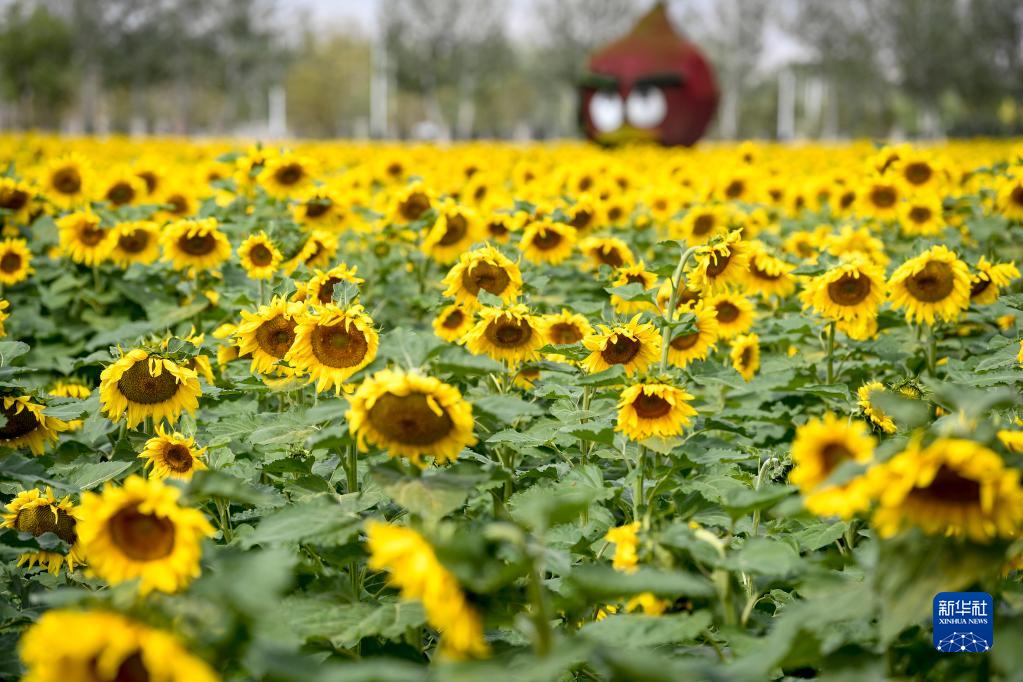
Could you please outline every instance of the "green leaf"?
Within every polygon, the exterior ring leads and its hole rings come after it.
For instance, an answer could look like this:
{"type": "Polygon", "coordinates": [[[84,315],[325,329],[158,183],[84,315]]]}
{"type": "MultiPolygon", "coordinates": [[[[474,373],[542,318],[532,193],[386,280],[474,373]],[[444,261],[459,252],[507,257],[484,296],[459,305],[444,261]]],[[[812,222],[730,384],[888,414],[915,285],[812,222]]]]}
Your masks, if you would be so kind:
{"type": "Polygon", "coordinates": [[[628,649],[666,645],[690,643],[705,629],[711,625],[711,615],[706,611],[699,611],[692,614],[682,613],[653,616],[634,614],[611,615],[600,621],[588,623],[580,630],[580,635],[597,641],[603,644],[628,649]]]}
{"type": "Polygon", "coordinates": [[[711,582],[699,575],[678,571],[665,571],[647,567],[640,567],[635,573],[623,573],[615,570],[608,565],[590,565],[575,566],[565,580],[574,588],[590,599],[607,601],[620,599],[646,592],[652,593],[658,597],[676,599],[681,597],[698,598],[707,598],[713,596],[715,591],[711,582]]]}
{"type": "Polygon", "coordinates": [[[519,419],[543,414],[543,410],[538,405],[523,400],[513,395],[491,395],[473,401],[473,407],[493,416],[503,423],[511,423],[519,419]]]}
{"type": "Polygon", "coordinates": [[[372,478],[396,504],[432,523],[462,506],[479,479],[456,476],[442,472],[425,472],[422,477],[409,477],[389,468],[381,467],[372,472],[372,478]]]}
{"type": "Polygon", "coordinates": [[[302,596],[287,597],[281,604],[281,612],[286,619],[289,627],[302,639],[314,638],[328,640],[335,646],[346,648],[355,647],[364,638],[377,636],[392,640],[400,639],[408,628],[417,628],[425,624],[425,614],[420,602],[399,602],[376,605],[364,603],[340,604],[327,602],[323,597],[302,596]]]}
{"type": "Polygon", "coordinates": [[[613,490],[605,487],[602,474],[599,468],[592,464],[578,466],[562,479],[555,483],[544,481],[514,495],[508,500],[508,506],[513,518],[524,525],[539,531],[561,523],[566,523],[579,517],[593,502],[606,499],[613,495],[613,490]]]}
{"type": "Polygon", "coordinates": [[[378,500],[370,495],[351,494],[336,498],[328,496],[313,497],[304,502],[296,503],[265,516],[253,532],[241,541],[242,546],[247,549],[257,545],[271,546],[277,544],[291,545],[302,542],[311,542],[315,544],[343,544],[361,528],[361,520],[357,512],[372,506],[378,500]]]}
{"type": "Polygon", "coordinates": [[[78,466],[63,478],[69,485],[82,490],[88,490],[96,487],[105,481],[115,478],[135,465],[135,461],[109,461],[103,462],[90,463],[78,466]]]}
{"type": "Polygon", "coordinates": [[[738,551],[728,558],[726,565],[737,571],[762,575],[783,577],[799,572],[803,567],[799,554],[793,547],[784,541],[761,537],[747,540],[738,551]]]}

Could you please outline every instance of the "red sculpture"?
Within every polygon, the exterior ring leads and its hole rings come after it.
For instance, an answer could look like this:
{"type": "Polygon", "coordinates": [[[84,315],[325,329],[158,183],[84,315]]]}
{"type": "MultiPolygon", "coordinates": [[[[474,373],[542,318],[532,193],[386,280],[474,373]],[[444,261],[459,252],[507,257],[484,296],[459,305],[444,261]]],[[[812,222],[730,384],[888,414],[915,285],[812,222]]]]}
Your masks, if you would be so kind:
{"type": "Polygon", "coordinates": [[[588,63],[588,71],[580,83],[581,106],[580,121],[587,136],[598,143],[610,145],[643,140],[658,142],[664,145],[692,145],[703,135],[716,109],[719,95],[711,67],[697,48],[674,31],[663,2],[658,2],[629,33],[592,54],[588,63]]]}

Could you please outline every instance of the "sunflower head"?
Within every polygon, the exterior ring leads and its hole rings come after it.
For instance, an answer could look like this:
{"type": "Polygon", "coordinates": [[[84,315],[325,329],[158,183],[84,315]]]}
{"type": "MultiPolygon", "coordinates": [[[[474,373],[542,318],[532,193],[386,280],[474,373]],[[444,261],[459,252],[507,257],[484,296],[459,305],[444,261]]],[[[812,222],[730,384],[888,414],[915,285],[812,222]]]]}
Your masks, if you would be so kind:
{"type": "Polygon", "coordinates": [[[77,528],[77,512],[69,496],[59,500],[55,497],[52,489],[48,487],[45,492],[36,489],[22,490],[7,505],[0,524],[0,528],[10,528],[20,533],[28,533],[37,538],[47,532],[55,534],[70,548],[67,553],[52,551],[30,552],[19,556],[19,565],[26,563],[30,566],[38,563],[47,567],[51,573],[57,574],[65,562],[69,571],[73,571],[76,565],[83,563],[82,551],[78,543],[77,528]]]}
{"type": "MultiPolygon", "coordinates": [[[[626,286],[630,284],[639,284],[644,291],[656,288],[658,280],[657,275],[647,270],[645,264],[642,260],[637,263],[616,269],[611,283],[612,287],[626,286]]],[[[627,300],[616,294],[612,294],[610,300],[615,312],[625,315],[634,314],[638,312],[653,311],[657,308],[652,301],[638,300],[627,300]]]]}
{"type": "Polygon", "coordinates": [[[862,479],[838,485],[829,484],[828,480],[843,463],[850,462],[866,465],[872,460],[875,442],[862,422],[838,418],[830,412],[821,419],[812,419],[798,428],[792,444],[791,456],[794,466],[789,476],[790,482],[798,487],[803,494],[808,508],[819,515],[839,515],[847,517],[867,507],[870,502],[862,479]]]}
{"type": "Polygon", "coordinates": [[[792,265],[772,254],[761,241],[753,241],[748,243],[751,250],[749,262],[748,276],[745,281],[745,286],[748,291],[760,294],[764,299],[772,295],[784,298],[792,294],[796,287],[796,280],[790,273],[794,269],[792,265]]]}
{"type": "Polygon", "coordinates": [[[620,364],[628,375],[644,371],[661,353],[661,336],[653,324],[640,322],[641,315],[637,315],[627,323],[608,326],[599,324],[596,330],[582,339],[583,346],[591,352],[582,362],[583,368],[592,373],[603,371],[620,364]]]}
{"type": "Polygon", "coordinates": [[[311,185],[315,178],[314,162],[309,158],[289,153],[284,153],[265,160],[262,169],[258,174],[257,181],[270,196],[282,199],[301,193],[311,185]]]}
{"type": "Polygon", "coordinates": [[[271,279],[280,265],[282,258],[281,252],[264,231],[249,236],[239,245],[237,253],[242,266],[250,278],[258,280],[271,279]]]}
{"type": "Polygon", "coordinates": [[[533,263],[548,263],[554,265],[561,263],[570,256],[576,241],[577,232],[575,228],[568,224],[556,222],[548,219],[540,219],[530,222],[525,226],[519,246],[525,258],[533,263]]]}
{"type": "Polygon", "coordinates": [[[28,395],[0,397],[0,410],[6,419],[6,423],[0,429],[0,447],[16,449],[26,447],[35,455],[41,455],[50,446],[57,442],[59,432],[68,430],[69,426],[66,422],[44,414],[44,406],[28,395]]]}
{"type": "Polygon", "coordinates": [[[213,529],[200,511],[178,505],[180,490],[153,478],[147,480],[137,476],[131,476],[119,487],[108,481],[100,494],[85,491],[82,496],[80,520],[78,526],[79,536],[91,569],[96,575],[112,584],[140,578],[140,591],[145,594],[153,590],[171,593],[181,590],[200,574],[201,538],[213,535],[213,529]]]}
{"type": "Polygon", "coordinates": [[[967,265],[944,245],[936,245],[916,257],[906,261],[893,272],[888,283],[889,294],[894,308],[906,310],[906,319],[910,322],[923,322],[932,326],[937,319],[953,322],[968,307],[970,299],[970,276],[967,265]]]}
{"type": "Polygon", "coordinates": [[[683,389],[664,383],[641,383],[626,388],[619,398],[616,430],[623,432],[630,439],[640,441],[653,437],[669,438],[680,435],[683,429],[697,413],[689,403],[694,397],[683,389]]]}
{"type": "Polygon", "coordinates": [[[214,217],[196,220],[180,220],[172,223],[165,227],[161,237],[163,252],[163,259],[171,262],[176,270],[186,270],[193,275],[198,272],[215,269],[230,258],[231,252],[230,244],[225,234],[219,230],[217,221],[214,217]]]}
{"type": "Polygon", "coordinates": [[[443,295],[453,297],[461,304],[468,307],[479,307],[478,296],[481,290],[500,298],[506,303],[513,301],[521,292],[522,278],[519,266],[490,245],[462,254],[442,282],[446,288],[443,295]]]}
{"type": "Polygon", "coordinates": [[[77,154],[72,154],[51,161],[47,165],[40,182],[41,186],[49,198],[60,206],[68,208],[84,203],[91,189],[93,174],[90,165],[83,157],[77,154]]]}
{"type": "Polygon", "coordinates": [[[334,290],[336,285],[346,283],[357,285],[362,284],[365,280],[357,275],[358,267],[341,263],[328,270],[324,271],[316,270],[314,274],[305,285],[304,289],[305,295],[299,298],[296,291],[296,300],[302,300],[311,299],[312,303],[326,304],[334,301],[334,290]]]}
{"type": "Polygon", "coordinates": [[[446,264],[451,263],[470,246],[479,240],[482,236],[481,222],[476,211],[467,207],[455,204],[447,199],[438,209],[437,221],[426,231],[420,246],[424,252],[439,263],[446,264]]]}
{"type": "Polygon", "coordinates": [[[270,303],[259,307],[255,312],[241,311],[242,320],[232,331],[240,356],[251,356],[251,372],[270,373],[281,362],[292,348],[297,336],[298,320],[304,308],[301,303],[288,301],[276,295],[270,303]]]}
{"type": "Polygon", "coordinates": [[[506,308],[483,307],[478,313],[478,320],[465,336],[466,349],[475,354],[484,354],[494,359],[512,363],[517,363],[538,358],[537,350],[545,344],[543,329],[540,319],[532,315],[525,305],[520,304],[506,308]]]}
{"type": "Polygon", "coordinates": [[[0,284],[14,285],[21,282],[28,278],[35,270],[31,267],[32,253],[28,248],[27,243],[24,239],[15,239],[9,238],[0,242],[0,284]]]}
{"type": "Polygon", "coordinates": [[[1005,263],[991,263],[982,255],[971,275],[970,303],[983,305],[993,303],[997,300],[1001,290],[1009,285],[1015,279],[1020,278],[1020,273],[1013,262],[1005,263]]]}
{"type": "Polygon", "coordinates": [[[602,265],[610,266],[613,270],[631,265],[636,261],[629,246],[621,239],[614,237],[602,237],[590,236],[580,241],[579,248],[583,255],[587,257],[586,265],[590,269],[596,270],[602,265]]]}
{"type": "Polygon", "coordinates": [[[152,264],[159,256],[159,248],[160,230],[156,223],[151,221],[119,222],[112,230],[111,239],[113,246],[110,255],[111,259],[121,267],[126,268],[133,263],[144,265],[152,264]]]}
{"type": "Polygon", "coordinates": [[[472,406],[464,400],[457,389],[434,378],[417,373],[392,370],[381,370],[365,380],[351,398],[346,418],[361,450],[373,445],[385,450],[389,455],[406,457],[418,466],[425,467],[423,457],[432,457],[436,465],[455,460],[462,449],[477,442],[473,434],[472,406]]]}
{"type": "Polygon", "coordinates": [[[157,422],[164,420],[171,424],[175,424],[183,412],[194,413],[198,406],[198,398],[201,394],[197,373],[163,354],[156,354],[140,348],[129,351],[100,374],[100,399],[102,410],[111,420],[118,421],[124,417],[129,428],[133,428],[147,418],[157,422]]]}
{"type": "Polygon", "coordinates": [[[100,218],[90,210],[86,209],[68,214],[57,221],[58,232],[61,251],[74,262],[89,266],[99,265],[107,258],[114,246],[110,231],[100,226],[100,218]]]}
{"type": "Polygon", "coordinates": [[[732,342],[730,353],[733,368],[748,382],[753,378],[760,366],[760,352],[759,337],[755,334],[738,335],[732,342]]]}
{"type": "Polygon", "coordinates": [[[285,357],[299,373],[308,374],[310,382],[315,382],[318,393],[333,388],[339,394],[345,387],[344,381],[371,363],[376,357],[379,345],[379,339],[372,320],[358,304],[343,308],[333,303],[314,307],[300,316],[293,345],[285,357]]]}
{"type": "Polygon", "coordinates": [[[718,328],[718,337],[722,339],[730,339],[740,334],[747,333],[752,326],[755,318],[754,305],[748,297],[731,291],[724,291],[706,299],[706,307],[714,312],[718,328]]]}
{"type": "Polygon", "coordinates": [[[741,238],[739,231],[732,231],[720,240],[715,239],[708,244],[697,249],[695,253],[695,265],[686,278],[691,281],[694,288],[706,293],[713,293],[728,285],[744,282],[748,276],[749,260],[749,247],[741,238]]]}
{"type": "Polygon", "coordinates": [[[802,297],[804,308],[811,307],[824,318],[834,321],[855,322],[875,318],[884,298],[884,283],[882,269],[858,253],[843,257],[838,265],[807,282],[802,297]]]}
{"type": "Polygon", "coordinates": [[[897,428],[891,417],[873,404],[872,397],[876,392],[883,392],[887,390],[881,382],[871,381],[857,389],[858,405],[871,424],[884,433],[892,434],[896,432],[897,428]]]}
{"type": "Polygon", "coordinates": [[[156,427],[156,435],[145,443],[143,451],[139,454],[139,458],[146,460],[145,467],[151,467],[150,477],[157,479],[173,478],[183,480],[190,480],[196,470],[207,469],[202,459],[207,448],[197,448],[194,439],[175,432],[166,432],[161,425],[156,427]]]}

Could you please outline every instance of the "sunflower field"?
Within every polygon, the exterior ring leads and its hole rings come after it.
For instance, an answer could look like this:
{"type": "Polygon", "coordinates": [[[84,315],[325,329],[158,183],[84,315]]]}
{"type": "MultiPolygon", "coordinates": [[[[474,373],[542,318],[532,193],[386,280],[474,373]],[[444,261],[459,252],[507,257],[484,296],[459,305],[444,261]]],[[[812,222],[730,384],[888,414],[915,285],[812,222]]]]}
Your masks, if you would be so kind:
{"type": "Polygon", "coordinates": [[[981,140],[936,146],[712,144],[696,150],[484,143],[446,146],[313,142],[282,146],[177,140],[77,139],[22,135],[0,137],[0,413],[0,678],[44,682],[271,680],[521,680],[1020,679],[1023,662],[1023,357],[1020,340],[1023,317],[1023,145],[981,140]],[[993,594],[998,638],[987,653],[948,655],[931,645],[931,603],[938,592],[971,590],[993,594]]]}

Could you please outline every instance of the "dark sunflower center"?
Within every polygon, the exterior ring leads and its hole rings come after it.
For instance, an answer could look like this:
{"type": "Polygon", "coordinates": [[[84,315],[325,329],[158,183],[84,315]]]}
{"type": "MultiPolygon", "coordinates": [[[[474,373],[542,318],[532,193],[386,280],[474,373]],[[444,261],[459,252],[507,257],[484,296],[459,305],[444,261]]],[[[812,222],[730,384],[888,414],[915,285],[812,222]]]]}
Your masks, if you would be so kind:
{"type": "Polygon", "coordinates": [[[734,322],[740,315],[740,311],[738,307],[727,301],[722,301],[715,306],[716,312],[716,317],[718,321],[727,324],[734,322]]]}
{"type": "Polygon", "coordinates": [[[926,223],[932,217],[932,213],[929,208],[921,206],[915,206],[910,209],[909,214],[910,220],[918,224],[926,223]]]}
{"type": "Polygon", "coordinates": [[[667,415],[671,410],[671,406],[669,402],[660,396],[654,395],[649,395],[642,391],[631,404],[638,417],[645,419],[656,419],[667,415]]]}
{"type": "Polygon", "coordinates": [[[868,277],[862,275],[858,277],[851,273],[845,273],[837,280],[828,284],[828,296],[834,303],[844,306],[855,306],[867,298],[871,291],[871,283],[868,277]]]}
{"type": "Polygon", "coordinates": [[[628,274],[625,279],[627,284],[637,283],[643,285],[645,288],[647,285],[646,279],[642,275],[634,274],[628,274]]]}
{"type": "Polygon", "coordinates": [[[914,185],[920,185],[926,183],[931,177],[933,172],[929,164],[922,162],[914,162],[907,165],[904,171],[904,176],[908,182],[914,185]]]}
{"type": "Polygon", "coordinates": [[[299,164],[293,163],[289,163],[277,169],[274,175],[275,179],[279,184],[288,186],[296,184],[304,177],[305,173],[303,167],[299,164]]]}
{"type": "Polygon", "coordinates": [[[755,278],[764,280],[773,281],[780,279],[782,275],[781,273],[775,274],[771,274],[757,266],[754,262],[750,266],[750,272],[755,278]]]}
{"type": "Polygon", "coordinates": [[[839,200],[839,206],[843,209],[845,209],[852,205],[855,199],[855,191],[845,191],[840,195],[839,200]]]}
{"type": "MultiPolygon", "coordinates": [[[[978,296],[988,289],[992,283],[989,277],[982,275],[980,279],[971,285],[971,291],[970,293],[972,299],[978,296]]],[[[0,261],[0,268],[4,267],[2,261],[0,261]]]]}
{"type": "Polygon", "coordinates": [[[273,255],[271,251],[265,244],[258,243],[249,250],[249,257],[253,264],[259,267],[269,266],[273,259],[273,255]]]}
{"type": "Polygon", "coordinates": [[[173,444],[166,448],[163,453],[163,461],[166,467],[177,473],[185,473],[192,469],[194,460],[189,450],[186,446],[179,444],[173,444]]]}
{"type": "Polygon", "coordinates": [[[318,326],[311,335],[311,345],[313,353],[322,364],[332,367],[339,368],[351,367],[357,365],[365,358],[368,351],[368,343],[364,333],[353,326],[346,328],[343,322],[332,326],[318,326]]]}
{"type": "Polygon", "coordinates": [[[188,202],[184,197],[178,194],[176,194],[167,198],[165,203],[169,204],[172,207],[170,212],[176,215],[182,215],[186,213],[188,208],[188,202]]]}
{"type": "Polygon", "coordinates": [[[378,398],[369,412],[369,420],[376,430],[392,440],[402,444],[423,446],[433,444],[443,439],[455,426],[448,413],[441,408],[441,414],[435,413],[426,394],[414,392],[404,396],[399,396],[392,393],[386,393],[378,398]]]}
{"type": "Polygon", "coordinates": [[[575,212],[570,223],[572,226],[578,229],[583,229],[589,225],[593,217],[592,212],[584,209],[581,209],[575,212]]]}
{"type": "Polygon", "coordinates": [[[557,345],[573,344],[578,342],[584,337],[581,331],[576,325],[565,322],[559,322],[550,326],[549,331],[549,335],[553,343],[557,345]]]}
{"type": "Polygon", "coordinates": [[[212,252],[216,245],[216,239],[212,234],[206,233],[204,234],[196,234],[189,236],[188,235],[180,237],[177,242],[178,247],[187,254],[194,256],[201,256],[206,255],[212,252]]]}
{"type": "Polygon", "coordinates": [[[119,666],[115,677],[112,682],[150,682],[150,676],[146,668],[142,658],[141,653],[137,651],[125,659],[119,666]]]}
{"type": "Polygon", "coordinates": [[[461,240],[468,233],[468,223],[464,216],[460,214],[454,214],[447,217],[446,224],[446,229],[444,234],[439,241],[440,246],[451,246],[461,240]]]}
{"type": "Polygon", "coordinates": [[[150,514],[140,512],[136,506],[119,511],[110,519],[108,528],[113,544],[127,557],[136,561],[155,561],[166,557],[172,553],[175,542],[175,530],[173,522],[165,518],[150,514]]]}
{"type": "Polygon", "coordinates": [[[1010,201],[1018,206],[1023,206],[1023,185],[1017,185],[1011,190],[1010,195],[1010,201]]]}
{"type": "Polygon", "coordinates": [[[144,182],[147,192],[151,194],[157,189],[159,183],[156,174],[150,171],[141,171],[135,175],[144,182]]]}
{"type": "Polygon", "coordinates": [[[534,247],[543,250],[549,250],[558,246],[562,240],[562,235],[554,230],[550,229],[538,232],[532,241],[534,247]]]}
{"type": "Polygon", "coordinates": [[[740,355],[738,365],[743,369],[747,369],[751,366],[753,359],[753,349],[750,347],[745,347],[740,355]]]}
{"type": "Polygon", "coordinates": [[[615,341],[609,342],[601,352],[602,358],[609,364],[625,364],[632,360],[640,351],[641,344],[639,340],[630,337],[619,333],[615,341]]]}
{"type": "Polygon", "coordinates": [[[29,198],[29,194],[19,189],[14,189],[8,192],[0,193],[0,208],[17,211],[24,207],[27,203],[29,198]]]}
{"type": "Polygon", "coordinates": [[[820,451],[820,455],[822,462],[822,468],[826,476],[836,469],[839,465],[845,461],[853,458],[853,454],[844,444],[831,442],[825,445],[820,451]]]}
{"type": "Polygon", "coordinates": [[[148,359],[136,362],[122,375],[117,384],[118,390],[131,402],[141,404],[152,404],[161,403],[170,399],[177,393],[179,385],[175,376],[165,370],[158,376],[151,376],[148,366],[148,359]]]}
{"type": "Polygon", "coordinates": [[[463,271],[462,280],[463,287],[472,294],[476,295],[482,289],[494,295],[499,295],[505,291],[511,280],[504,268],[485,261],[475,264],[463,271]]]}
{"type": "Polygon", "coordinates": [[[109,188],[105,196],[112,204],[119,206],[128,203],[134,199],[135,195],[135,191],[129,183],[123,182],[118,182],[109,188]]]}
{"type": "Polygon", "coordinates": [[[897,195],[893,188],[885,186],[873,188],[870,195],[872,203],[879,208],[889,208],[895,204],[897,200],[897,195]]]}
{"type": "Polygon", "coordinates": [[[624,212],[622,208],[617,206],[612,206],[608,211],[608,218],[610,222],[615,223],[623,216],[624,212]]]}
{"type": "Polygon", "coordinates": [[[691,304],[694,304],[700,301],[701,297],[700,292],[691,290],[684,288],[679,290],[677,296],[676,309],[685,307],[691,304]]]}
{"type": "Polygon", "coordinates": [[[708,263],[706,267],[706,272],[707,276],[712,277],[720,276],[728,266],[732,256],[731,252],[723,253],[715,251],[708,256],[708,263]]]}
{"type": "Polygon", "coordinates": [[[509,231],[508,227],[504,224],[500,222],[490,222],[487,226],[488,233],[495,237],[501,238],[508,235],[509,231]]]}
{"type": "Polygon", "coordinates": [[[602,263],[610,266],[613,268],[617,268],[622,266],[624,262],[624,258],[617,248],[610,246],[608,247],[601,247],[597,249],[595,254],[598,260],[602,263]]]}
{"type": "Polygon", "coordinates": [[[68,544],[74,544],[77,538],[75,529],[76,525],[75,519],[62,509],[56,509],[50,505],[21,509],[15,519],[14,525],[16,530],[32,534],[37,537],[47,532],[51,532],[55,534],[68,544]]]}
{"type": "Polygon", "coordinates": [[[125,233],[121,233],[118,239],[118,248],[124,252],[133,254],[142,252],[147,246],[149,242],[149,235],[145,230],[137,229],[131,232],[125,233]]]}
{"type": "Polygon", "coordinates": [[[413,192],[399,205],[399,212],[406,221],[414,221],[419,219],[431,206],[429,199],[426,195],[420,192],[413,192]]]}
{"type": "Polygon", "coordinates": [[[689,349],[696,345],[699,340],[700,333],[697,331],[676,336],[670,343],[670,345],[673,349],[681,351],[689,349]]]}
{"type": "Polygon", "coordinates": [[[496,346],[504,348],[517,348],[527,343],[532,336],[533,330],[528,321],[505,317],[500,317],[486,327],[485,336],[490,342],[496,346]]]}
{"type": "Polygon", "coordinates": [[[67,167],[56,170],[51,179],[52,186],[59,192],[63,194],[75,194],[81,189],[82,181],[80,174],[74,167],[67,167]]]}
{"type": "Polygon", "coordinates": [[[400,177],[403,173],[403,165],[397,162],[393,162],[388,165],[386,169],[386,173],[390,176],[394,178],[400,177]]]}
{"type": "Polygon", "coordinates": [[[731,199],[735,199],[741,196],[745,189],[744,183],[740,180],[732,180],[726,187],[724,191],[727,198],[731,199]]]}
{"type": "Polygon", "coordinates": [[[594,182],[592,178],[588,176],[584,176],[584,177],[580,179],[577,186],[580,191],[584,192],[592,187],[594,182]]]}
{"type": "Polygon", "coordinates": [[[3,408],[2,411],[7,421],[0,429],[0,439],[7,440],[14,439],[30,433],[38,427],[39,421],[35,414],[25,407],[19,412],[15,412],[19,403],[14,403],[9,407],[3,408]]]}
{"type": "Polygon", "coordinates": [[[255,334],[257,343],[262,350],[272,357],[281,358],[289,351],[296,337],[295,331],[296,323],[280,314],[275,317],[262,323],[257,329],[255,334]]]}
{"type": "Polygon", "coordinates": [[[0,268],[3,272],[12,273],[16,272],[21,268],[22,260],[20,254],[9,252],[3,255],[0,259],[0,268]]]}
{"type": "Polygon", "coordinates": [[[465,317],[464,313],[460,310],[456,309],[450,312],[444,319],[442,323],[442,326],[447,329],[456,329],[462,324],[465,317]]]}
{"type": "Polygon", "coordinates": [[[701,236],[710,232],[715,227],[715,220],[713,216],[709,214],[700,214],[694,221],[692,231],[694,235],[701,236]]]}
{"type": "Polygon", "coordinates": [[[938,261],[929,261],[921,271],[907,279],[905,283],[907,289],[913,297],[920,301],[932,303],[944,300],[954,289],[954,280],[952,268],[946,263],[938,261]]]}
{"type": "Polygon", "coordinates": [[[310,218],[318,218],[326,214],[330,209],[332,205],[332,201],[328,198],[318,198],[318,199],[308,202],[305,207],[306,216],[310,218]]]}
{"type": "Polygon", "coordinates": [[[79,238],[82,243],[88,246],[94,246],[101,242],[105,238],[106,234],[105,230],[95,226],[90,225],[85,227],[80,231],[79,238]]]}
{"type": "Polygon", "coordinates": [[[317,292],[317,298],[322,305],[330,302],[333,300],[334,289],[335,285],[341,283],[343,280],[337,277],[331,276],[326,279],[317,292]]]}
{"type": "Polygon", "coordinates": [[[931,484],[925,488],[916,488],[910,493],[911,497],[922,501],[952,506],[958,506],[979,505],[981,495],[981,486],[977,481],[963,477],[956,471],[942,464],[931,484]]]}

